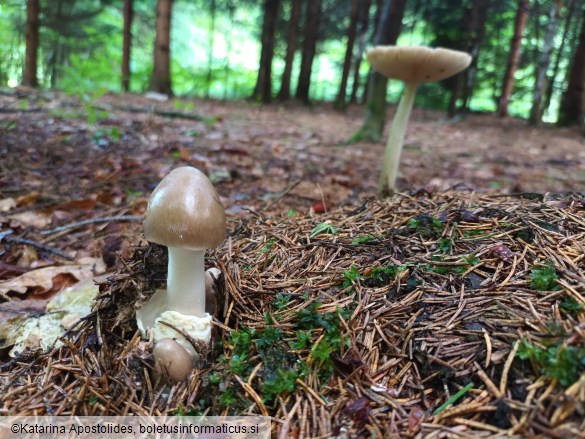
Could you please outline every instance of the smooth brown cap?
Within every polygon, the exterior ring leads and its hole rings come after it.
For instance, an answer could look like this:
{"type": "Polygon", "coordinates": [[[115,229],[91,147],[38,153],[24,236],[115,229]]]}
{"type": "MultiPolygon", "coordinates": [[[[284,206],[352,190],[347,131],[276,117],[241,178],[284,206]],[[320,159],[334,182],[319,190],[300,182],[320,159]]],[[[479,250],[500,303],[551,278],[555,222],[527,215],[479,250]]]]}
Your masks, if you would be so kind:
{"type": "Polygon", "coordinates": [[[223,206],[217,193],[208,178],[198,169],[191,167],[179,167],[170,172],[155,188],[149,200],[144,225],[144,233],[147,240],[171,247],[177,247],[192,250],[201,250],[218,246],[225,239],[226,225],[226,220],[223,206]]]}
{"type": "Polygon", "coordinates": [[[165,338],[156,343],[153,353],[157,367],[164,369],[169,378],[178,382],[186,380],[193,369],[192,361],[187,351],[177,342],[170,338],[165,338]]]}
{"type": "Polygon", "coordinates": [[[442,48],[431,48],[423,46],[408,46],[404,47],[394,46],[376,46],[367,53],[368,60],[375,71],[387,77],[401,80],[408,83],[422,83],[443,80],[456,74],[468,67],[472,59],[470,55],[464,52],[442,48]]]}

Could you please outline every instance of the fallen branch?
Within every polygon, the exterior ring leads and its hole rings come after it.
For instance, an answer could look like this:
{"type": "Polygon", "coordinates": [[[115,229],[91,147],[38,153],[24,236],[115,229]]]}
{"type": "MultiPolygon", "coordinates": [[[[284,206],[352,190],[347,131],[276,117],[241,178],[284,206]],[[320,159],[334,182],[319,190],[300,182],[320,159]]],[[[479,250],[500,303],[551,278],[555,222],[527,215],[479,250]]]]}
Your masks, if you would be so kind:
{"type": "Polygon", "coordinates": [[[141,222],[144,218],[142,216],[126,215],[122,215],[120,216],[115,216],[96,218],[89,219],[76,222],[57,227],[52,229],[40,231],[39,233],[42,235],[47,235],[61,232],[66,230],[73,229],[84,226],[90,224],[119,221],[141,222]]]}

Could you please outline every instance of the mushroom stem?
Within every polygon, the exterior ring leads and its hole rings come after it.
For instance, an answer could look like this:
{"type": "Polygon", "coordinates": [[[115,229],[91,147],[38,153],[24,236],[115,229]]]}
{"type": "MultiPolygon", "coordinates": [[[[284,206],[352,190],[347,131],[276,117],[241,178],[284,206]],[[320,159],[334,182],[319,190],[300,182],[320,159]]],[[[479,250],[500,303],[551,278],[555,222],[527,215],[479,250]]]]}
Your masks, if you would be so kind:
{"type": "Polygon", "coordinates": [[[403,93],[393,119],[384,155],[383,165],[380,175],[378,187],[378,194],[382,194],[390,190],[394,190],[396,182],[401,153],[405,135],[418,84],[419,83],[406,83],[403,93]]]}
{"type": "Polygon", "coordinates": [[[168,247],[167,310],[176,311],[183,314],[201,317],[205,316],[205,284],[204,251],[196,251],[175,247],[168,247]]]}

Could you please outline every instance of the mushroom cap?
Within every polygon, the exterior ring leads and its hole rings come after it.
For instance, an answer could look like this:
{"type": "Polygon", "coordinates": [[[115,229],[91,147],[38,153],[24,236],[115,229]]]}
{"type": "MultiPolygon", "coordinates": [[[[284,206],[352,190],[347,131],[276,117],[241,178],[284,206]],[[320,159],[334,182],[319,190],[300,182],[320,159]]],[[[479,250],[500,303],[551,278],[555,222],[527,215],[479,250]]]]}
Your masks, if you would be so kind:
{"type": "Polygon", "coordinates": [[[195,167],[178,167],[170,172],[155,188],[149,200],[144,225],[144,233],[147,240],[166,246],[184,248],[190,250],[202,250],[218,246],[225,239],[226,227],[226,221],[224,208],[217,193],[208,178],[195,167]]]}
{"type": "Polygon", "coordinates": [[[153,353],[157,367],[164,369],[169,377],[175,381],[185,381],[193,369],[192,360],[188,353],[178,342],[171,338],[166,338],[157,342],[153,350],[153,353]]]}
{"type": "Polygon", "coordinates": [[[444,48],[431,48],[423,46],[377,46],[367,52],[368,60],[375,71],[387,77],[401,80],[408,83],[419,83],[439,81],[452,76],[467,68],[471,62],[472,58],[468,53],[444,48]]]}

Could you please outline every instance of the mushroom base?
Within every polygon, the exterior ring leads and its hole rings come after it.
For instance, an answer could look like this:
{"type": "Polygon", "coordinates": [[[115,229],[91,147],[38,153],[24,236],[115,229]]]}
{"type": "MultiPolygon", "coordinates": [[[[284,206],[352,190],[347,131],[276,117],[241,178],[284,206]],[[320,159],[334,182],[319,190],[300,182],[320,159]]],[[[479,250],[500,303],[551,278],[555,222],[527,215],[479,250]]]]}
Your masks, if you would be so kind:
{"type": "Polygon", "coordinates": [[[205,355],[211,339],[211,315],[207,313],[202,317],[191,316],[182,314],[175,311],[165,311],[155,321],[152,329],[155,344],[165,338],[175,339],[189,354],[195,363],[200,357],[205,355]]]}

